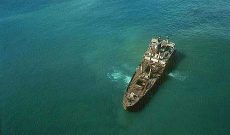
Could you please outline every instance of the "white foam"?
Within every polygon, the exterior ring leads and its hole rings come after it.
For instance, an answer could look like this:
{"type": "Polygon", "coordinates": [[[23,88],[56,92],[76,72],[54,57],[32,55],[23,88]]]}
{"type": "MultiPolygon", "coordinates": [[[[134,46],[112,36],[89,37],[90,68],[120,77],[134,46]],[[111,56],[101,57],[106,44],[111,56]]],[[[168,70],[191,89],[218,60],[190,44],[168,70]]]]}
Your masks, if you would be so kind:
{"type": "Polygon", "coordinates": [[[109,73],[107,74],[108,78],[109,78],[113,81],[119,82],[117,81],[122,81],[127,84],[130,82],[131,78],[130,76],[126,75],[122,72],[120,71],[115,70],[111,73],[109,73]]]}
{"type": "Polygon", "coordinates": [[[174,79],[182,81],[186,80],[187,76],[186,76],[181,73],[177,71],[178,72],[172,72],[168,74],[169,76],[174,78],[174,79]]]}
{"type": "Polygon", "coordinates": [[[126,81],[124,82],[128,84],[130,82],[131,78],[130,76],[125,76],[124,81],[126,81]]]}
{"type": "Polygon", "coordinates": [[[113,72],[111,75],[114,80],[117,80],[122,78],[122,73],[120,72],[113,72]]]}

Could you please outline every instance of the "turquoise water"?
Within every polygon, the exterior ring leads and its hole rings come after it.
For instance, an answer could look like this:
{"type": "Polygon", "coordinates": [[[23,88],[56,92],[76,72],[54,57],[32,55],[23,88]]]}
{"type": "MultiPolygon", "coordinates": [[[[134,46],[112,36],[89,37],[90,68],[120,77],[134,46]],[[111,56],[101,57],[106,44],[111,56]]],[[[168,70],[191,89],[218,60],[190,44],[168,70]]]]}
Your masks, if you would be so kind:
{"type": "Polygon", "coordinates": [[[175,0],[144,0],[140,1],[114,0],[68,0],[64,1],[58,0],[47,1],[43,0],[13,0],[9,1],[3,0],[0,4],[0,105],[1,126],[0,131],[2,135],[124,135],[132,134],[139,135],[228,135],[230,131],[230,50],[230,0],[211,0],[205,1],[193,0],[189,1],[175,0]],[[142,111],[134,113],[124,111],[121,104],[123,93],[150,40],[153,35],[168,35],[177,45],[178,54],[177,65],[168,76],[166,80],[142,111]]]}

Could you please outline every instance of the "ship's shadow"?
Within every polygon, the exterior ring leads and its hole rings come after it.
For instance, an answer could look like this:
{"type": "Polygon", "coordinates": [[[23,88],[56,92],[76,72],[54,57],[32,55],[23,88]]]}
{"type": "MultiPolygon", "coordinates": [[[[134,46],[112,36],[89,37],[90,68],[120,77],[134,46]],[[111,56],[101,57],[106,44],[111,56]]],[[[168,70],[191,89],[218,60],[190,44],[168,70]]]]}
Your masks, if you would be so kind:
{"type": "Polygon", "coordinates": [[[177,68],[179,64],[185,57],[186,56],[182,53],[178,51],[177,51],[173,57],[168,68],[167,69],[164,75],[155,87],[153,87],[146,95],[144,99],[143,97],[136,107],[135,107],[130,111],[134,112],[138,112],[142,111],[145,106],[147,106],[150,101],[151,97],[152,99],[155,94],[156,94],[159,89],[160,91],[160,86],[164,84],[164,82],[166,82],[169,78],[168,74],[177,68]]]}

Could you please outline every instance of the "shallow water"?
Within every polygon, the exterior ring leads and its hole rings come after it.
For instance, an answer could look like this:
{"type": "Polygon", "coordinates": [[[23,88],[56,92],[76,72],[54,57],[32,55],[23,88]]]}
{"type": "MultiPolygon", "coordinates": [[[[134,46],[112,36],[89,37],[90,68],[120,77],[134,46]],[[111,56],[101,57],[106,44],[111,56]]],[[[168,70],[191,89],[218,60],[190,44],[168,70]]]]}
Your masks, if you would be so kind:
{"type": "Polygon", "coordinates": [[[230,46],[230,4],[229,0],[210,1],[153,0],[132,1],[122,0],[69,0],[64,2],[59,0],[52,0],[48,2],[43,0],[0,1],[0,78],[1,82],[0,93],[1,121],[1,131],[3,135],[24,134],[47,134],[51,135],[76,134],[99,134],[142,134],[151,135],[155,134],[166,135],[178,134],[199,135],[227,135],[230,131],[230,97],[230,69],[229,54],[230,46]],[[129,80],[140,61],[150,39],[155,35],[168,35],[177,45],[177,63],[163,84],[142,111],[134,113],[124,111],[121,104],[122,96],[129,80]]]}

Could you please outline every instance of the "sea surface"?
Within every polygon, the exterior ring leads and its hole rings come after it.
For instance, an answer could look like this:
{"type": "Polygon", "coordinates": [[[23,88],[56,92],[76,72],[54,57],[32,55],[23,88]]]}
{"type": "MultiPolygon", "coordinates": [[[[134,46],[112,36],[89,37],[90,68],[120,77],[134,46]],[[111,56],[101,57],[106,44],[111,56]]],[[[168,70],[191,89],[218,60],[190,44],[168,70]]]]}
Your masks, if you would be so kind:
{"type": "Polygon", "coordinates": [[[0,0],[0,135],[7,135],[230,135],[230,0],[131,0],[38,0],[0,0]],[[160,36],[169,36],[176,44],[177,50],[176,65],[168,75],[166,79],[147,105],[139,112],[125,112],[121,104],[123,94],[132,75],[140,62],[143,55],[152,36],[160,36]]]}

